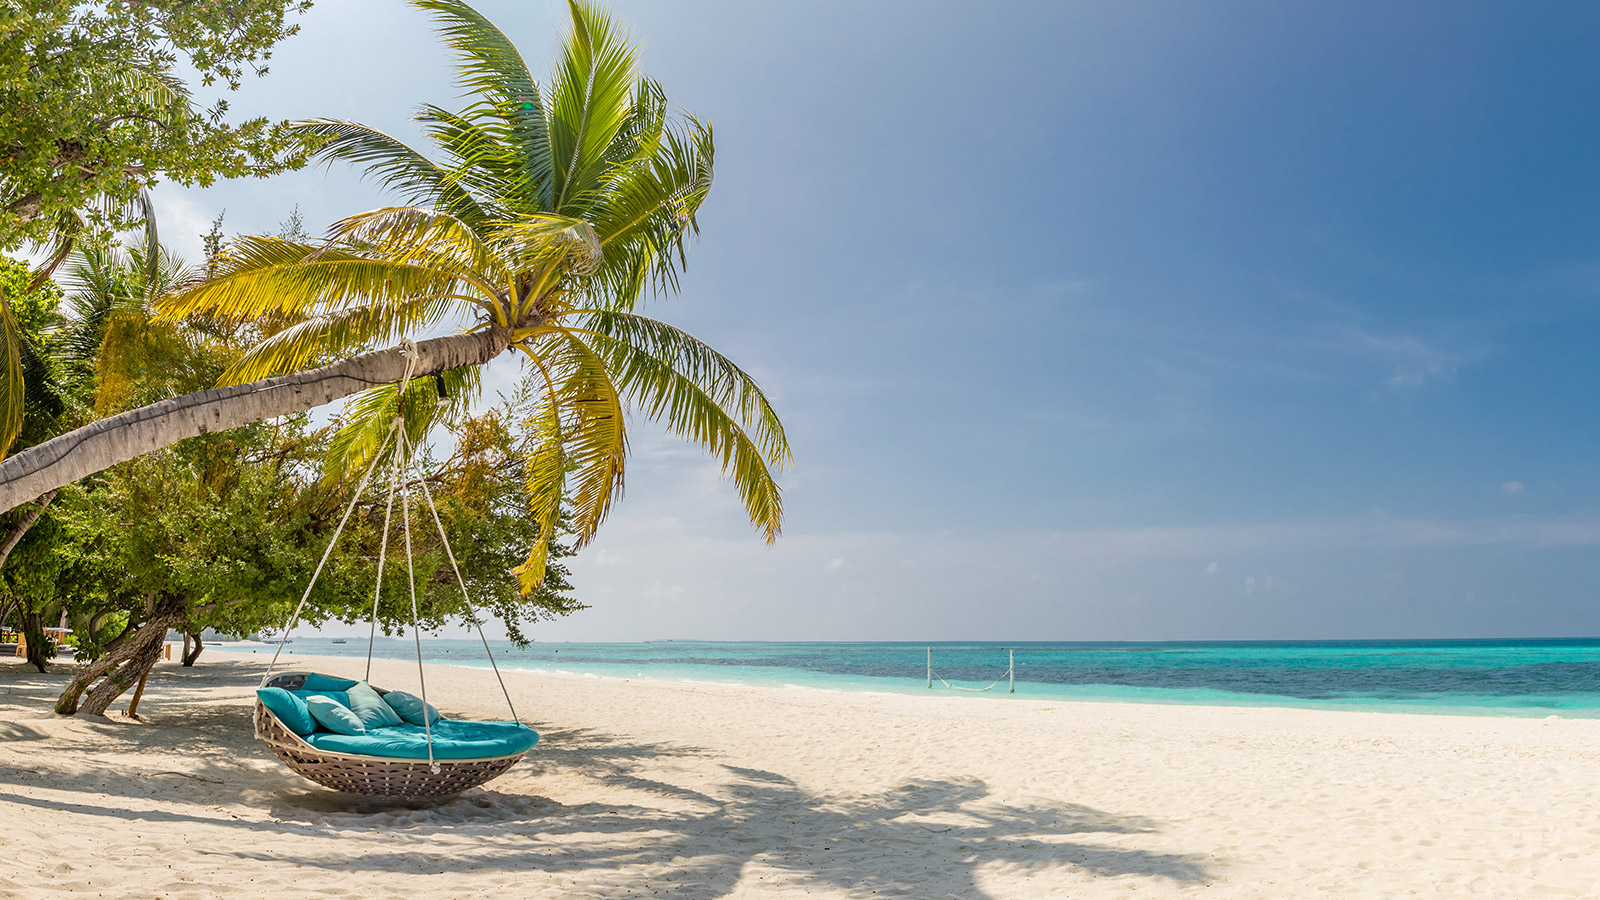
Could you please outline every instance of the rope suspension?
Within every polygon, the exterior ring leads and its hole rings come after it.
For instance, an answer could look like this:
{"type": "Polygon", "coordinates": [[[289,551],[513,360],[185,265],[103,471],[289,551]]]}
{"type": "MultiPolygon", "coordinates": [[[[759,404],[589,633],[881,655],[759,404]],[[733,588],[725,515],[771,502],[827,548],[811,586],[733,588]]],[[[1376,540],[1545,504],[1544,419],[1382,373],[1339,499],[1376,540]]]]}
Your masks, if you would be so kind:
{"type": "Polygon", "coordinates": [[[305,591],[285,627],[283,636],[280,640],[266,674],[270,676],[286,643],[313,589],[367,484],[377,465],[383,450],[397,433],[397,427],[393,426],[385,437],[345,510],[343,515],[321,558],[305,591]]]}
{"type": "MultiPolygon", "coordinates": [[[[413,340],[403,339],[399,351],[407,360],[406,370],[399,384],[396,416],[352,496],[300,600],[289,619],[267,671],[270,677],[313,589],[387,449],[393,444],[393,457],[385,506],[384,523],[373,596],[371,623],[364,680],[369,679],[376,635],[376,627],[395,499],[399,498],[408,587],[425,732],[430,770],[437,775],[442,769],[434,754],[431,721],[428,714],[425,674],[421,646],[420,609],[417,601],[411,522],[411,484],[405,475],[413,456],[403,411],[406,390],[420,360],[420,354],[413,340]]],[[[426,479],[419,478],[415,480],[422,488],[422,506],[426,506],[437,529],[442,545],[461,590],[468,617],[475,627],[514,721],[521,724],[510,695],[488,643],[482,622],[471,602],[467,587],[426,479]]]]}

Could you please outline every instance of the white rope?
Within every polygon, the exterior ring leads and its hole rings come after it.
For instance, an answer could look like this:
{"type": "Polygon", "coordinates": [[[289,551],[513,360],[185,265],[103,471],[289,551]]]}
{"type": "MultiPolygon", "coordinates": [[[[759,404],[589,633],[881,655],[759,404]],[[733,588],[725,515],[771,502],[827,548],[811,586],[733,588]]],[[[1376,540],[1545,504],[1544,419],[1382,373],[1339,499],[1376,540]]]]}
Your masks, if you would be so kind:
{"type": "Polygon", "coordinates": [[[400,493],[406,553],[408,585],[413,617],[413,631],[419,674],[419,682],[429,766],[432,774],[440,774],[441,768],[435,758],[431,732],[431,720],[428,714],[425,673],[420,643],[420,625],[416,593],[409,509],[409,492],[401,475],[409,457],[409,440],[405,432],[403,415],[405,394],[420,358],[420,353],[414,341],[405,337],[401,343],[401,352],[409,361],[397,393],[397,413],[396,417],[397,449],[394,477],[400,493]]]}
{"type": "MultiPolygon", "coordinates": [[[[399,482],[399,467],[391,468],[390,488],[386,504],[384,525],[380,547],[380,555],[375,582],[374,598],[369,635],[369,646],[364,680],[370,681],[370,671],[375,642],[375,636],[382,582],[385,567],[387,543],[389,539],[394,498],[399,482]]],[[[398,352],[409,361],[402,379],[397,397],[397,415],[393,428],[403,433],[403,422],[400,413],[404,390],[411,377],[420,356],[415,344],[410,338],[403,338],[398,352]]]]}
{"type": "MultiPolygon", "coordinates": [[[[416,596],[411,533],[409,522],[409,492],[402,482],[400,489],[407,564],[408,585],[413,616],[413,630],[419,675],[420,694],[423,706],[422,715],[424,722],[430,770],[435,774],[439,774],[441,767],[435,759],[431,734],[431,719],[427,713],[428,707],[425,680],[425,671],[420,644],[420,623],[416,596]]],[[[403,428],[397,430],[397,453],[395,470],[397,480],[407,457],[408,443],[403,428]]],[[[397,415],[397,426],[401,419],[397,415]]]]}
{"type": "Polygon", "coordinates": [[[517,714],[504,681],[500,674],[495,660],[484,633],[481,620],[477,616],[469,597],[466,584],[461,574],[449,540],[440,518],[426,478],[419,480],[422,486],[425,499],[431,512],[445,550],[462,593],[470,617],[476,627],[492,668],[501,687],[514,721],[520,725],[520,719],[517,714]]]}
{"type": "Polygon", "coordinates": [[[381,442],[372,462],[352,496],[337,527],[324,552],[302,597],[290,618],[265,676],[270,677],[306,602],[365,488],[381,457],[383,450],[398,432],[397,426],[392,426],[390,431],[381,442]]]}
{"type": "Polygon", "coordinates": [[[400,352],[408,361],[407,367],[399,386],[398,400],[403,404],[404,394],[420,360],[420,352],[415,342],[409,338],[403,338],[400,344],[400,352]]]}
{"type": "MultiPolygon", "coordinates": [[[[375,453],[372,462],[352,496],[336,529],[285,629],[283,637],[279,642],[265,677],[270,677],[305,604],[367,484],[382,457],[382,452],[389,442],[400,430],[401,419],[398,415],[395,422],[375,453]]],[[[406,337],[401,342],[399,353],[408,361],[401,385],[402,394],[420,359],[420,354],[414,341],[406,337]]],[[[372,643],[369,639],[368,675],[369,674],[372,643]]]]}
{"type": "Polygon", "coordinates": [[[370,672],[375,642],[375,636],[382,582],[386,561],[386,553],[391,525],[395,480],[391,474],[391,487],[386,504],[384,524],[380,545],[380,554],[375,581],[374,597],[369,636],[369,644],[364,680],[370,682],[370,672]]]}

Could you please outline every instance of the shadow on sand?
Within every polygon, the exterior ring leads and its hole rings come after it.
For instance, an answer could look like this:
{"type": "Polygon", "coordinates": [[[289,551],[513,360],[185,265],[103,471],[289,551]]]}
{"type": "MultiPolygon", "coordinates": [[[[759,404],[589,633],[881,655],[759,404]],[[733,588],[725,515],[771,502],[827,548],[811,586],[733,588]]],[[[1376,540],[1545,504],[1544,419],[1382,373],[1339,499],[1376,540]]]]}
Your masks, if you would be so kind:
{"type": "MultiPolygon", "coordinates": [[[[788,886],[827,887],[859,895],[983,898],[979,872],[992,865],[1041,870],[1069,867],[1098,877],[1137,876],[1187,884],[1212,878],[1198,857],[1107,846],[1090,837],[1160,832],[1160,822],[1067,804],[1003,804],[978,780],[912,780],[875,795],[814,795],[781,773],[716,763],[700,748],[635,741],[595,731],[540,727],[544,738],[535,754],[499,781],[448,800],[412,802],[350,796],[314,787],[278,765],[264,749],[240,742],[251,726],[239,703],[206,702],[197,687],[187,699],[181,673],[162,686],[164,728],[148,729],[99,720],[59,736],[30,769],[0,767],[0,804],[174,826],[200,822],[251,836],[211,852],[260,862],[377,873],[457,872],[550,873],[629,869],[626,877],[674,888],[675,896],[711,900],[731,896],[749,863],[788,886]],[[144,749],[182,754],[184,772],[135,771],[110,764],[69,773],[62,763],[80,750],[104,761],[144,749]],[[137,810],[18,794],[4,788],[26,785],[141,799],[151,795],[149,779],[162,779],[160,808],[137,810]],[[534,794],[547,779],[595,781],[637,801],[564,803],[534,794]],[[386,837],[349,853],[305,853],[305,842],[274,842],[273,835],[327,838],[342,834],[386,837]],[[659,773],[686,759],[699,761],[698,774],[674,780],[659,773]],[[225,811],[229,802],[263,810],[270,819],[237,817],[225,811]]],[[[0,670],[0,741],[39,741],[46,735],[15,717],[22,695],[35,716],[42,702],[31,684],[59,683],[65,676],[20,676],[0,670]]]]}

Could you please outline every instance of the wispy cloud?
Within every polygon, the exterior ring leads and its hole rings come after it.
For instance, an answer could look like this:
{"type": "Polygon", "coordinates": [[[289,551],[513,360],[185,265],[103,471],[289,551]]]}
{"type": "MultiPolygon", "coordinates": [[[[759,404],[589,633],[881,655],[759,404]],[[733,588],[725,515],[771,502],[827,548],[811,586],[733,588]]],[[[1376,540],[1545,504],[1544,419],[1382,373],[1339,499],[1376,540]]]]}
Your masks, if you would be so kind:
{"type": "Polygon", "coordinates": [[[1377,359],[1389,369],[1387,384],[1395,388],[1408,388],[1453,383],[1462,368],[1492,356],[1493,349],[1479,341],[1439,338],[1424,340],[1409,334],[1385,334],[1358,328],[1349,328],[1342,331],[1345,341],[1357,352],[1377,359]]]}

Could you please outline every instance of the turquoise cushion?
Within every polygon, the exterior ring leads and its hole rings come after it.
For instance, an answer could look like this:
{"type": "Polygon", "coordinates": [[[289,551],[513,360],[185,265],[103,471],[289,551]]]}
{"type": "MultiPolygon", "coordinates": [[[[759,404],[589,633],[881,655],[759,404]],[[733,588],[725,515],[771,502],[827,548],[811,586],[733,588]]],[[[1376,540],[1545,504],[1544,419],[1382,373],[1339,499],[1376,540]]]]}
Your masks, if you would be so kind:
{"type": "Polygon", "coordinates": [[[298,735],[306,735],[315,731],[316,725],[304,700],[290,692],[281,688],[272,687],[259,689],[256,693],[261,702],[290,730],[298,735]]]}
{"type": "Polygon", "coordinates": [[[356,681],[327,676],[316,673],[308,673],[300,690],[313,691],[346,691],[357,683],[356,681]]]}
{"type": "Polygon", "coordinates": [[[348,707],[360,718],[366,729],[400,725],[402,720],[378,692],[365,682],[360,682],[350,688],[347,694],[349,700],[348,707]]]}
{"type": "Polygon", "coordinates": [[[406,692],[392,691],[383,696],[384,701],[406,722],[415,725],[434,724],[442,719],[438,711],[432,704],[426,704],[428,721],[424,724],[423,717],[424,702],[419,698],[406,692]]]}
{"type": "MultiPolygon", "coordinates": [[[[455,760],[499,757],[525,752],[538,743],[539,735],[525,726],[507,722],[472,722],[442,719],[433,729],[434,759],[455,760]]],[[[318,732],[306,737],[307,742],[321,750],[394,759],[428,759],[426,733],[422,726],[404,725],[374,729],[358,736],[318,732]]]]}
{"type": "Polygon", "coordinates": [[[344,691],[318,691],[296,690],[290,692],[303,700],[309,701],[313,697],[324,697],[332,700],[345,707],[350,709],[350,702],[348,692],[344,691]]]}
{"type": "Polygon", "coordinates": [[[359,735],[365,733],[366,729],[359,717],[347,707],[327,696],[315,695],[305,700],[312,717],[324,728],[331,732],[346,735],[359,735]]]}

